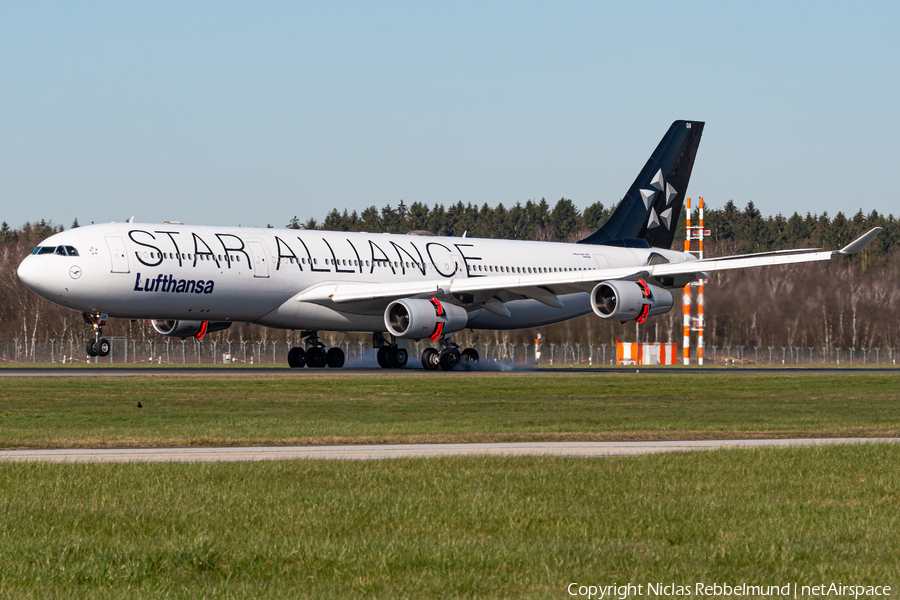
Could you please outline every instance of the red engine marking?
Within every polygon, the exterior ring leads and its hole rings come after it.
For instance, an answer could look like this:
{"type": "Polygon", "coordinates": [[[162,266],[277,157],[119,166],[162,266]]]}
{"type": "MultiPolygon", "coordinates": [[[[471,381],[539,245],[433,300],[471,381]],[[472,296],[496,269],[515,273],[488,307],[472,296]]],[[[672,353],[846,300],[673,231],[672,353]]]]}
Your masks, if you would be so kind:
{"type": "Polygon", "coordinates": [[[644,298],[650,298],[651,296],[648,284],[643,279],[639,279],[637,282],[641,288],[642,292],[644,298]]]}
{"type": "Polygon", "coordinates": [[[637,323],[641,324],[645,322],[648,317],[648,315],[650,308],[650,304],[644,304],[641,312],[637,319],[636,318],[637,323]]]}
{"type": "Polygon", "coordinates": [[[209,322],[207,321],[203,321],[200,328],[195,335],[197,340],[202,340],[206,333],[208,328],[209,322]]]}

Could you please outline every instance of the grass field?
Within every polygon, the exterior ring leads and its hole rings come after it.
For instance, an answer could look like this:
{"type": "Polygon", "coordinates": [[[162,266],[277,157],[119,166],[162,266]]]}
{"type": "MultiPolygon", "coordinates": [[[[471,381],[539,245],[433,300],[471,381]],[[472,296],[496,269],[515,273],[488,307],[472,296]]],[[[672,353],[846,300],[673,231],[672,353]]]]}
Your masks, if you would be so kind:
{"type": "Polygon", "coordinates": [[[64,598],[141,597],[201,598],[372,597],[565,597],[568,583],[592,584],[666,582],[693,585],[697,582],[765,585],[843,583],[898,586],[900,555],[900,446],[871,444],[862,446],[720,451],[627,458],[468,458],[349,462],[298,461],[269,463],[80,465],[0,464],[0,597],[64,598]]]}
{"type": "MultiPolygon", "coordinates": [[[[530,597],[569,598],[567,584],[655,583],[850,584],[900,586],[900,468],[900,445],[869,444],[860,446],[714,451],[626,458],[472,457],[355,462],[307,461],[205,464],[72,464],[0,463],[0,598],[41,598],[530,597]]],[[[898,435],[900,431],[900,374],[851,372],[758,374],[731,372],[709,374],[453,373],[354,376],[325,374],[44,379],[6,378],[0,386],[0,447],[296,443],[898,435]]]]}
{"type": "Polygon", "coordinates": [[[158,445],[327,443],[709,438],[797,436],[900,436],[900,374],[853,372],[755,374],[731,371],[719,374],[575,373],[426,373],[397,376],[376,374],[362,376],[334,375],[161,377],[95,378],[5,378],[0,387],[0,447],[133,446],[158,445]]]}

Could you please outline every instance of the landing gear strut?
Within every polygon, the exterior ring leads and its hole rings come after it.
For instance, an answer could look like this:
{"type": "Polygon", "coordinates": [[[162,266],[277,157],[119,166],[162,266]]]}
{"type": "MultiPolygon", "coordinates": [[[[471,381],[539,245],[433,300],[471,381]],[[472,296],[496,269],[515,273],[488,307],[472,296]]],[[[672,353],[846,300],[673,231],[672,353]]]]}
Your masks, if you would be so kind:
{"type": "Polygon", "coordinates": [[[88,339],[86,343],[86,351],[89,357],[103,357],[108,356],[111,350],[111,345],[109,341],[102,337],[102,329],[108,319],[107,313],[83,313],[83,318],[86,325],[85,329],[93,331],[94,339],[88,339]]]}
{"type": "Polygon", "coordinates": [[[408,361],[408,350],[397,345],[396,338],[392,337],[392,342],[388,343],[384,338],[383,334],[377,332],[373,334],[373,345],[377,351],[377,360],[379,365],[383,368],[401,368],[405,367],[408,361]]]}
{"type": "Polygon", "coordinates": [[[301,368],[305,366],[312,368],[322,368],[326,366],[333,368],[340,368],[344,365],[345,357],[343,350],[337,346],[326,351],[325,345],[319,340],[317,331],[301,331],[301,337],[305,338],[304,347],[292,347],[288,353],[288,363],[291,368],[301,368]]]}
{"type": "Polygon", "coordinates": [[[474,348],[469,348],[460,352],[458,343],[453,342],[449,336],[442,336],[438,341],[441,347],[440,351],[433,348],[426,348],[422,355],[422,361],[423,367],[427,370],[436,370],[440,367],[443,371],[450,371],[458,364],[468,367],[472,366],[479,360],[479,356],[477,352],[474,348]]]}

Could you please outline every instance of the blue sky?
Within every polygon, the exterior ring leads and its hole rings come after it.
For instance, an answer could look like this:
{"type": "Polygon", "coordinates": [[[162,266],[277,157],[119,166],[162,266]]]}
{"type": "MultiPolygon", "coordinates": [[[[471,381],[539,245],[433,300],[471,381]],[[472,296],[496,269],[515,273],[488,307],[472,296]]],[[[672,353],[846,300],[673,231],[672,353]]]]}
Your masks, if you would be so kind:
{"type": "Polygon", "coordinates": [[[608,205],[620,199],[673,119],[700,119],[707,123],[688,193],[714,206],[752,201],[766,214],[873,210],[900,215],[892,191],[900,155],[898,3],[632,3],[467,3],[3,2],[0,11],[0,218],[14,226],[43,217],[68,226],[76,216],[80,222],[177,220],[199,224],[284,226],[292,216],[321,218],[333,208],[356,210],[400,202],[503,204],[567,197],[583,208],[598,200],[608,205]]]}

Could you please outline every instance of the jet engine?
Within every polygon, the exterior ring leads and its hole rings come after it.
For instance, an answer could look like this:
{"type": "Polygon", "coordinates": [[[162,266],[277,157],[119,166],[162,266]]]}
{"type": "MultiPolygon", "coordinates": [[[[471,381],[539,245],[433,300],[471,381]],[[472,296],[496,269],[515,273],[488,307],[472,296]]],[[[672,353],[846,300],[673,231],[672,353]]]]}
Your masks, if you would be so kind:
{"type": "Polygon", "coordinates": [[[201,340],[205,334],[226,329],[230,327],[232,322],[191,321],[169,320],[152,320],[151,324],[156,332],[162,335],[181,338],[194,337],[201,340]]]}
{"type": "Polygon", "coordinates": [[[608,281],[599,283],[591,292],[591,306],[595,314],[602,318],[624,322],[632,320],[642,323],[649,317],[668,312],[673,307],[673,296],[669,291],[658,286],[648,284],[642,279],[636,282],[628,281],[608,281]]]}
{"type": "Polygon", "coordinates": [[[405,299],[392,302],[385,310],[384,319],[385,325],[389,333],[398,338],[415,339],[429,338],[436,341],[444,334],[459,331],[466,327],[468,320],[468,315],[465,309],[452,304],[443,303],[435,298],[427,299],[405,299]]]}

